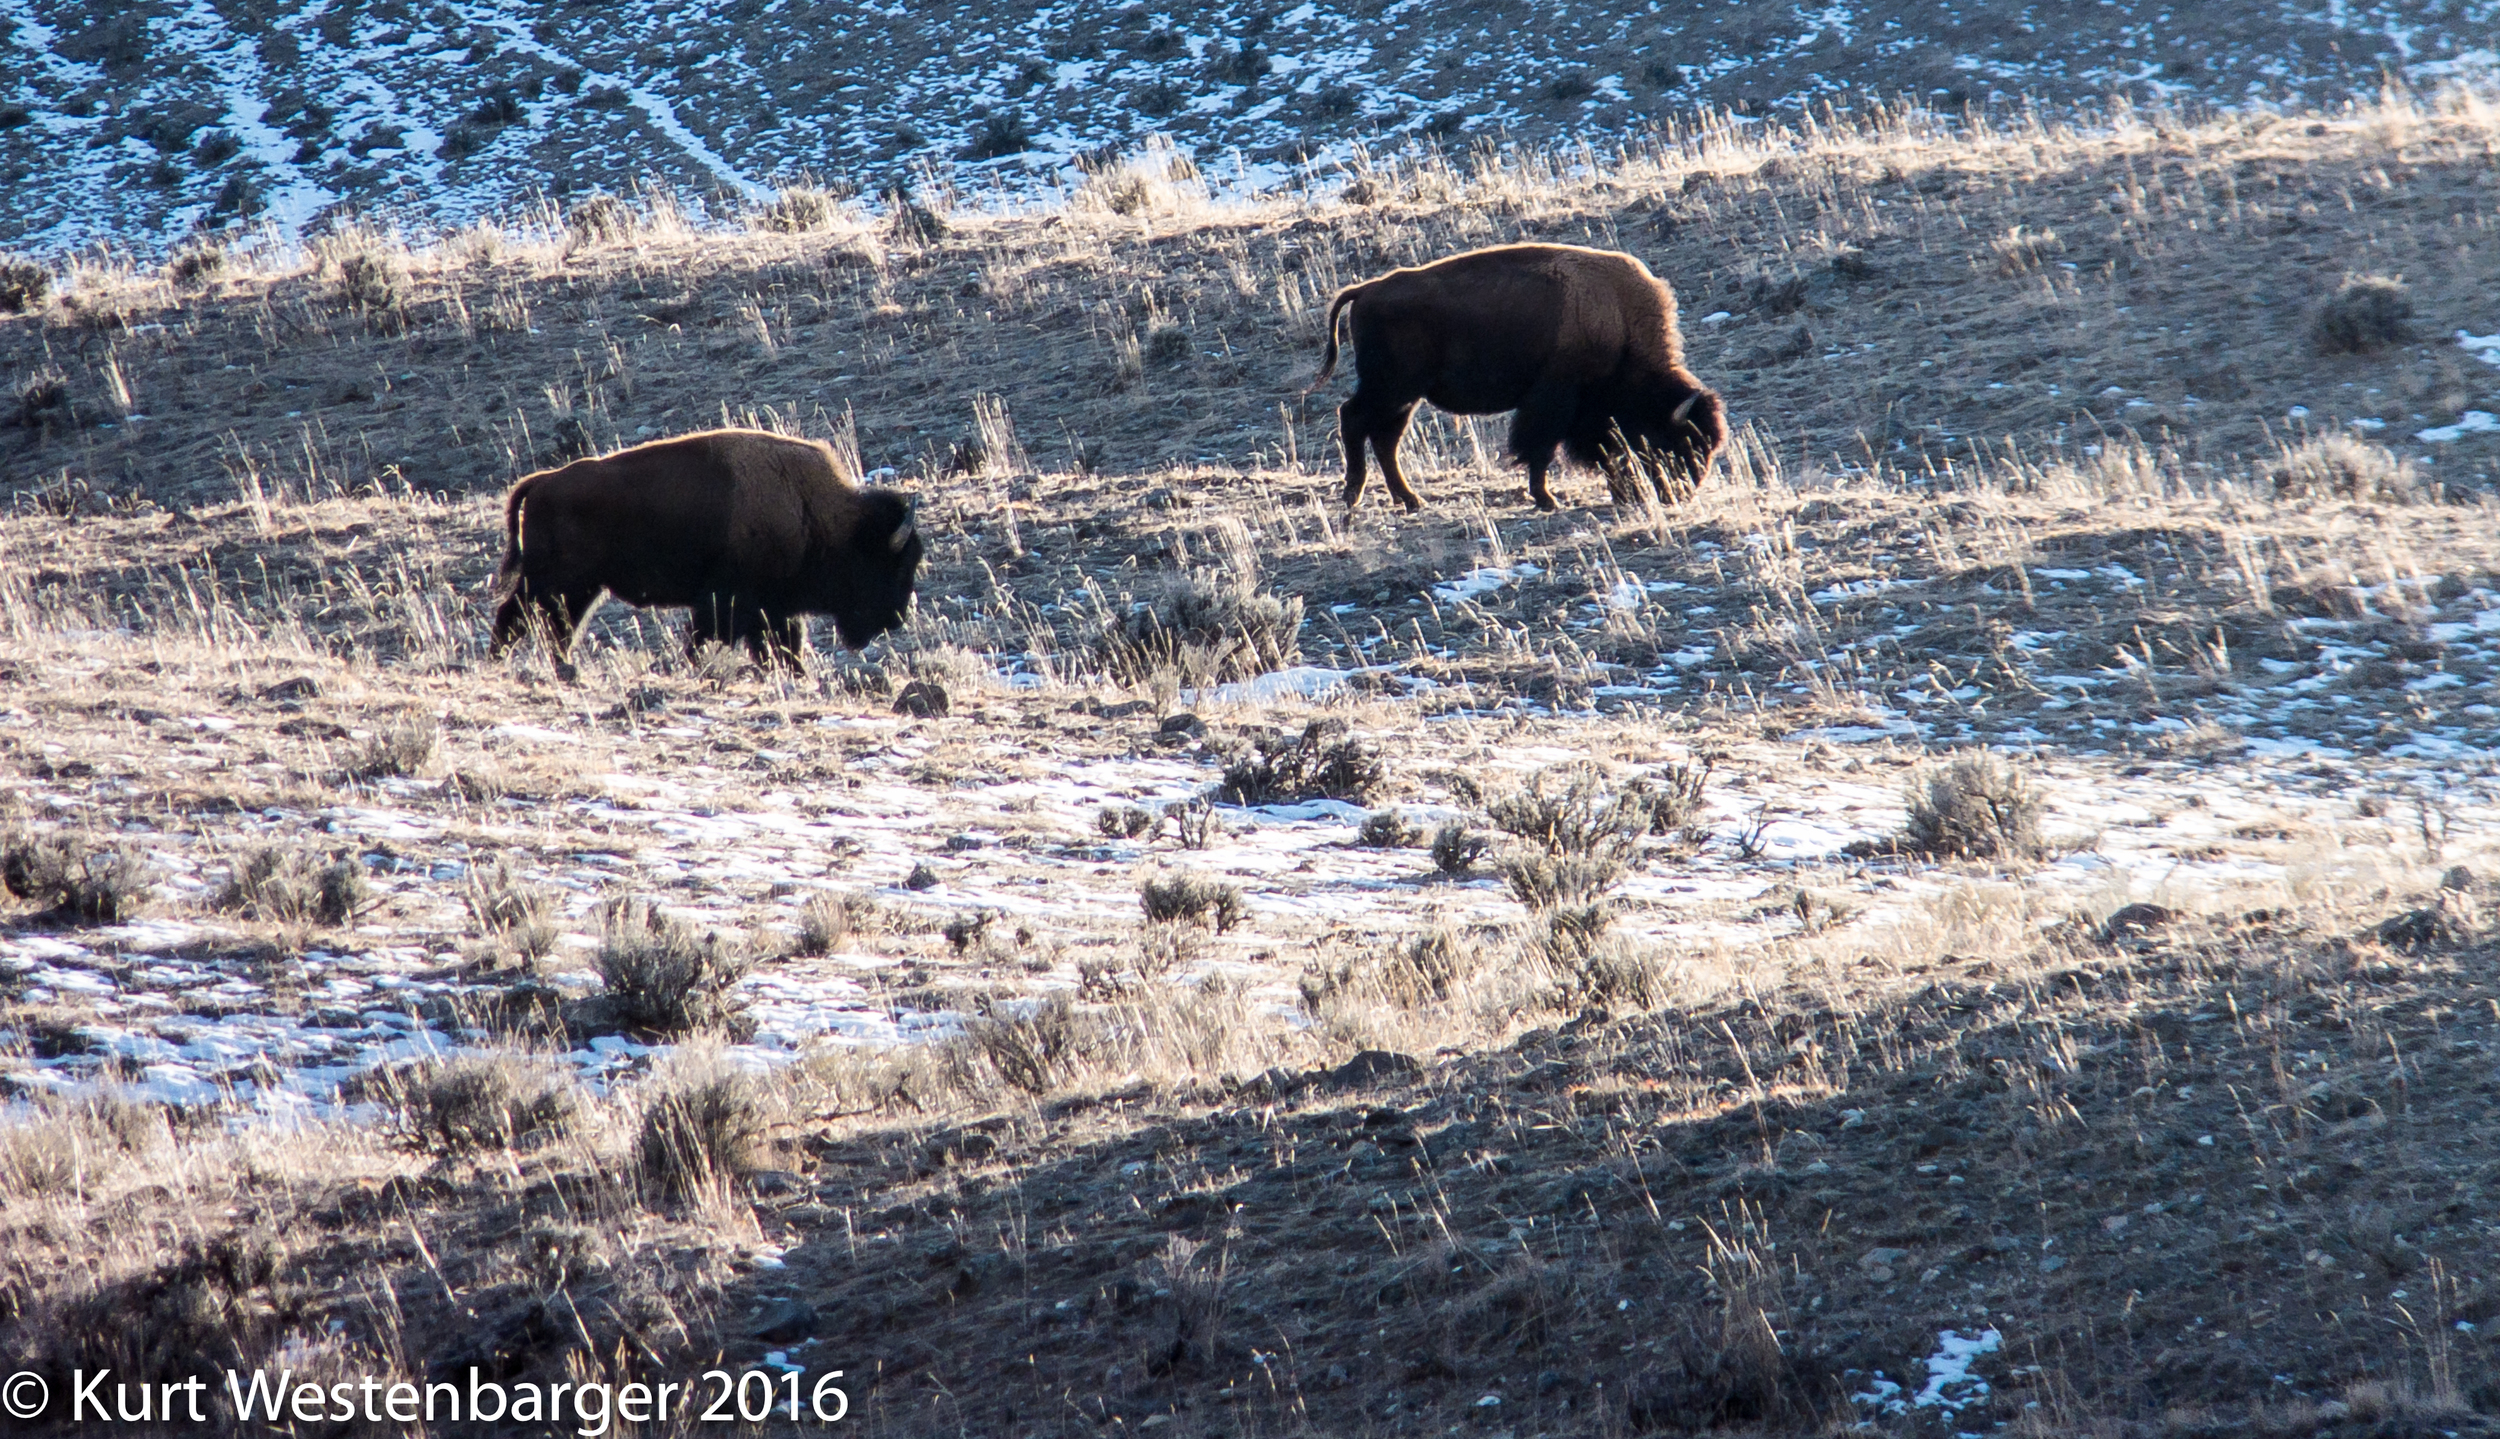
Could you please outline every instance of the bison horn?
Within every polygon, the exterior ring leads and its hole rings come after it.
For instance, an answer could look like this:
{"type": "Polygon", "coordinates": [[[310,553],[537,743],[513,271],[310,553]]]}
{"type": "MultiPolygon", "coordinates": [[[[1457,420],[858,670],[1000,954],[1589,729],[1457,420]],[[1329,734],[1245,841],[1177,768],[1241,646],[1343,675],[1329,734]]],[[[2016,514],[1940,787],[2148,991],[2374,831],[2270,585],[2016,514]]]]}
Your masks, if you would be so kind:
{"type": "Polygon", "coordinates": [[[1701,395],[1700,391],[1696,390],[1680,403],[1672,413],[1671,420],[1676,423],[1685,422],[1701,395]]]}
{"type": "Polygon", "coordinates": [[[911,522],[907,522],[897,528],[889,542],[890,552],[900,553],[910,541],[916,528],[911,522]]]}

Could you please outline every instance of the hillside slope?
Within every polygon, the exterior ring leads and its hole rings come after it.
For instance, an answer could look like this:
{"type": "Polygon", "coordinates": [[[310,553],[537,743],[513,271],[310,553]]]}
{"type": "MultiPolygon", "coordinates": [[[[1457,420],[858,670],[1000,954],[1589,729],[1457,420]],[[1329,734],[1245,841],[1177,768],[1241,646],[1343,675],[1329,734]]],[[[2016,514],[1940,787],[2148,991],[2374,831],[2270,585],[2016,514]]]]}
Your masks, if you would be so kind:
{"type": "Polygon", "coordinates": [[[1033,194],[1074,178],[1072,162],[1168,134],[1229,188],[1271,188],[1318,172],[1328,186],[1358,145],[1615,144],[1712,108],[1785,119],[1902,96],[1950,110],[2035,100],[2056,111],[2113,97],[2142,106],[2325,106],[2374,94],[2386,75],[2422,86],[2490,71],[2500,11],[2490,0],[2312,5],[2152,4],[1797,7],[1768,0],[1677,8],[1500,0],[1453,9],[1406,0],[1201,6],[857,7],[788,0],[581,5],[142,1],[104,11],[69,0],[9,0],[0,24],[0,179],[10,188],[0,245],[52,252],[94,242],[160,252],[191,229],[265,217],[291,233],[349,210],[428,231],[652,178],[723,208],[801,171],[875,190],[894,183],[1033,194]]]}

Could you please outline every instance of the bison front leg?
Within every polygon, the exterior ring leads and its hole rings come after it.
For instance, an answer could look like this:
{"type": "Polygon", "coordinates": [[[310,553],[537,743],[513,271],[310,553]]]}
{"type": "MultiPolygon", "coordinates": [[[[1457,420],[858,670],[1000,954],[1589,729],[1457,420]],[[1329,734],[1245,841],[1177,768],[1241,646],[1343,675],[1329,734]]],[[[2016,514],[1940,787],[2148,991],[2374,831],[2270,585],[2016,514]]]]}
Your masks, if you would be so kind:
{"type": "Polygon", "coordinates": [[[1530,497],[1538,510],[1550,512],[1558,508],[1546,481],[1557,449],[1571,432],[1578,410],[1578,395],[1572,386],[1542,381],[1531,390],[1514,415],[1510,440],[1512,455],[1527,467],[1530,497]]]}

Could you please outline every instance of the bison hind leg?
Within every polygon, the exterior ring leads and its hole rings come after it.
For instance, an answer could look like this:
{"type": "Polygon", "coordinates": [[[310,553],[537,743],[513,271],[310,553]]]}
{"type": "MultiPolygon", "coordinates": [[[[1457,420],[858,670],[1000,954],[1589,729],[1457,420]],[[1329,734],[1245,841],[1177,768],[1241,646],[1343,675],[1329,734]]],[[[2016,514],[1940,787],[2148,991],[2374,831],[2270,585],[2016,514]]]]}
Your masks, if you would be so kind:
{"type": "Polygon", "coordinates": [[[761,613],[761,624],[748,641],[758,661],[769,667],[784,667],[794,672],[802,670],[807,636],[806,620],[803,615],[777,617],[768,611],[761,613]]]}

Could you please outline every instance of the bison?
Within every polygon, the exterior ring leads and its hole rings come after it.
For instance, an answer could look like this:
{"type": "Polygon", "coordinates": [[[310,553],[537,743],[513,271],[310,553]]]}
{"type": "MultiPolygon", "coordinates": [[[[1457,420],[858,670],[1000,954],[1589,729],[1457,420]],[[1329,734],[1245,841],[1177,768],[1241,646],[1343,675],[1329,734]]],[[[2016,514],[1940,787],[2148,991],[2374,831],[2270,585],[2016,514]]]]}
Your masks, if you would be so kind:
{"type": "Polygon", "coordinates": [[[1350,285],[1333,297],[1317,389],[1336,369],[1340,312],[1350,311],[1358,386],[1339,411],[1347,468],[1344,501],[1351,510],[1365,485],[1364,445],[1370,443],[1390,492],[1412,512],[1422,505],[1397,466],[1396,449],[1420,399],[1459,415],[1515,411],[1509,449],[1527,467],[1530,493],[1540,510],[1553,510],[1546,476],[1558,446],[1576,461],[1602,470],[1617,501],[1639,493],[1634,466],[1647,473],[1662,499],[1679,499],[1704,479],[1728,435],[1722,400],[1684,368],[1674,292],[1633,256],[1571,245],[1516,244],[1476,250],[1350,285]]]}
{"type": "Polygon", "coordinates": [[[744,644],[759,662],[796,664],[805,640],[803,615],[830,614],[844,642],[856,648],[902,623],[924,551],[905,495],[861,487],[843,477],[827,444],[753,430],[725,429],[659,440],[525,476],[511,487],[505,502],[507,549],[494,586],[499,598],[490,651],[499,656],[539,617],[561,664],[577,631],[604,591],[635,606],[688,605],[692,611],[689,651],[709,640],[744,644]]]}

